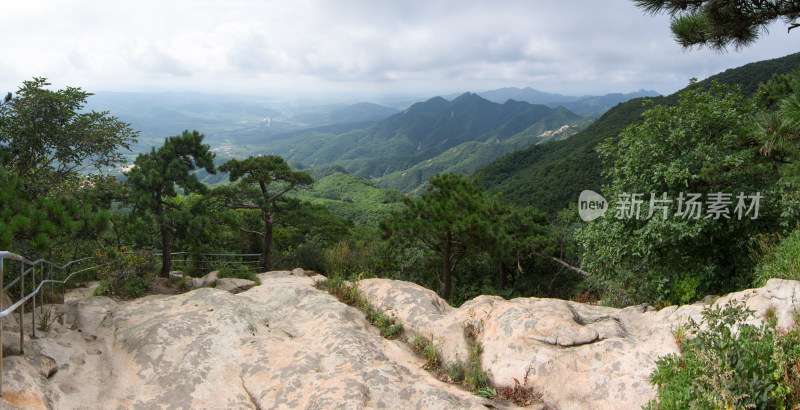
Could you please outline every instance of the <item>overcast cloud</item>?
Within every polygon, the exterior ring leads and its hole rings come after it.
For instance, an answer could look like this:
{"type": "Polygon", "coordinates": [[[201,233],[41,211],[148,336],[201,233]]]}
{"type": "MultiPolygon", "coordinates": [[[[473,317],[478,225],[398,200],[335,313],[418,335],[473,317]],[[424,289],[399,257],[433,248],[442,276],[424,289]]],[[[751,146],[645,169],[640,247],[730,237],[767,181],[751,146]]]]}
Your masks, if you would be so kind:
{"type": "Polygon", "coordinates": [[[691,77],[703,77],[753,61],[779,57],[800,51],[800,30],[787,34],[785,26],[778,24],[754,46],[739,52],[718,53],[705,49],[685,51],[671,39],[667,16],[646,16],[628,0],[468,1],[293,0],[289,1],[225,0],[146,0],[128,1],[88,0],[4,1],[0,8],[0,42],[4,54],[0,64],[0,90],[15,91],[23,80],[44,75],[57,87],[78,86],[90,91],[128,91],[171,90],[273,94],[284,93],[344,92],[377,95],[404,91],[432,95],[466,91],[481,91],[506,86],[531,87],[544,91],[575,95],[635,91],[644,87],[667,95],[683,87],[691,77]]]}

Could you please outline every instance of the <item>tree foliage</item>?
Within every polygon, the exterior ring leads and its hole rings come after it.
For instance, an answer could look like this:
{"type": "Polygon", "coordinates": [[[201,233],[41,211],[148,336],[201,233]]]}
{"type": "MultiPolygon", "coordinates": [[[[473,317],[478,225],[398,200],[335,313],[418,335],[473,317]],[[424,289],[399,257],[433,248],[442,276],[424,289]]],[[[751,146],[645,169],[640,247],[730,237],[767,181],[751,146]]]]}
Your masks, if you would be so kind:
{"type": "Polygon", "coordinates": [[[706,46],[718,50],[724,50],[728,45],[732,45],[737,49],[753,44],[762,32],[766,32],[768,25],[781,18],[788,26],[788,32],[800,25],[797,21],[800,17],[800,4],[792,0],[758,0],[736,1],[701,0],[633,0],[638,7],[651,14],[668,13],[672,18],[670,27],[677,42],[686,48],[694,46],[706,46]]]}
{"type": "Polygon", "coordinates": [[[37,255],[52,257],[54,249],[69,243],[74,244],[77,237],[95,237],[108,226],[110,215],[106,210],[96,208],[93,202],[82,201],[86,194],[69,196],[65,195],[51,196],[34,195],[26,190],[22,180],[0,167],[0,179],[3,183],[3,187],[0,191],[0,249],[12,249],[30,257],[37,255]]]}
{"type": "Polygon", "coordinates": [[[289,165],[279,156],[268,155],[248,158],[243,160],[231,159],[221,166],[219,170],[229,173],[230,182],[242,181],[228,199],[230,207],[241,209],[260,209],[264,223],[262,257],[263,267],[268,270],[271,266],[271,260],[273,236],[273,203],[280,197],[297,186],[313,184],[313,180],[310,175],[299,171],[293,171],[289,165]],[[271,186],[278,185],[274,191],[270,191],[271,186]]]}
{"type": "Polygon", "coordinates": [[[601,144],[598,151],[608,166],[605,173],[611,183],[603,191],[610,204],[606,217],[588,223],[579,234],[583,263],[587,270],[611,281],[639,297],[687,302],[702,293],[728,291],[749,285],[752,265],[748,253],[749,237],[777,227],[781,195],[775,184],[779,177],[759,151],[760,142],[752,125],[753,118],[758,111],[753,99],[745,99],[739,92],[715,83],[706,91],[693,82],[682,94],[677,107],[655,106],[644,113],[642,124],[629,126],[615,139],[601,144]],[[728,217],[711,214],[709,204],[717,193],[728,194],[728,217]],[[760,195],[760,210],[756,219],[752,210],[739,219],[735,209],[739,204],[738,194],[746,195],[743,204],[751,208],[754,195],[760,195]],[[700,204],[698,212],[689,212],[688,199],[691,194],[698,194],[700,204]],[[631,194],[642,194],[638,217],[634,210],[631,194]],[[618,214],[627,206],[626,215],[618,214]]]}
{"type": "Polygon", "coordinates": [[[6,102],[0,105],[0,152],[5,152],[4,158],[5,166],[24,183],[25,190],[38,194],[46,194],[72,191],[77,187],[84,171],[92,169],[102,172],[103,168],[116,165],[122,161],[121,149],[130,149],[130,144],[136,142],[137,132],[107,112],[82,111],[87,99],[92,94],[75,87],[54,91],[45,88],[50,85],[45,78],[35,78],[30,81],[25,81],[13,98],[6,97],[6,102]]]}
{"type": "Polygon", "coordinates": [[[196,131],[190,132],[186,130],[179,136],[168,137],[159,149],[152,148],[150,153],[139,154],[134,162],[134,167],[126,174],[130,201],[134,206],[134,212],[144,216],[151,213],[155,218],[160,231],[162,250],[162,275],[167,276],[171,267],[170,242],[171,236],[179,229],[179,225],[195,225],[194,229],[199,228],[196,224],[205,214],[202,202],[196,202],[194,207],[182,208],[173,203],[173,199],[178,193],[176,188],[182,189],[184,193],[204,193],[208,190],[191,171],[201,168],[212,174],[216,172],[213,162],[214,154],[209,151],[209,146],[202,143],[204,135],[196,131]]]}
{"type": "Polygon", "coordinates": [[[396,213],[380,224],[385,233],[401,244],[418,244],[435,254],[440,264],[441,272],[439,276],[441,287],[440,295],[446,300],[451,296],[452,273],[461,260],[476,249],[495,247],[500,237],[495,221],[500,207],[498,199],[487,197],[474,179],[470,179],[458,174],[449,173],[436,175],[430,179],[428,191],[419,198],[405,198],[405,209],[396,213]]]}

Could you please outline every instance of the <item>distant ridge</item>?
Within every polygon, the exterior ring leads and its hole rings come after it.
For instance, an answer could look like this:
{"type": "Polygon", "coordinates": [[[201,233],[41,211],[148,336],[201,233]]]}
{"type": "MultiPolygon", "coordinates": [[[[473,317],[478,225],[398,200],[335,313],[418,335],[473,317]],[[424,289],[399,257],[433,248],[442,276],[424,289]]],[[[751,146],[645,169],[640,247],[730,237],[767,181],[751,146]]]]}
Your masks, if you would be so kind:
{"type": "MultiPolygon", "coordinates": [[[[507,201],[522,205],[531,205],[552,215],[576,201],[581,190],[600,188],[604,182],[601,175],[602,164],[594,148],[601,142],[616,135],[625,127],[640,120],[640,115],[645,110],[639,98],[616,105],[584,130],[565,140],[531,146],[527,149],[511,153],[497,159],[474,174],[491,194],[499,193],[507,201]]],[[[773,74],[785,74],[800,66],[800,52],[780,58],[752,63],[717,74],[701,81],[701,86],[715,80],[724,84],[741,86],[742,92],[749,96],[755,93],[759,83],[768,80],[773,74]]],[[[675,104],[682,90],[668,96],[652,98],[655,104],[675,104]]]]}
{"type": "MultiPolygon", "coordinates": [[[[587,95],[581,96],[568,96],[560,94],[543,92],[529,87],[523,88],[507,87],[498,89],[479,92],[476,94],[495,103],[503,103],[510,99],[512,100],[545,105],[552,108],[561,106],[577,114],[584,116],[590,115],[598,116],[617,104],[628,101],[635,98],[660,96],[657,91],[640,89],[639,91],[628,93],[612,93],[596,96],[587,95]]],[[[456,95],[449,95],[450,100],[456,95]]]]}

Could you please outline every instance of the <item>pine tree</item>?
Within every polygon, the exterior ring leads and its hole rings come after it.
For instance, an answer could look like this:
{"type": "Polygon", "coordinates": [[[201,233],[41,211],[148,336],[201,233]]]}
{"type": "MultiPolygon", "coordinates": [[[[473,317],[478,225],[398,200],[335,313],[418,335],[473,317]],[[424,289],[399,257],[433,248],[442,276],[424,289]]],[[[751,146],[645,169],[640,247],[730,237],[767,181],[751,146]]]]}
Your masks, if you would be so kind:
{"type": "Polygon", "coordinates": [[[381,226],[386,236],[405,246],[416,246],[420,244],[435,254],[440,261],[442,270],[439,279],[442,286],[440,296],[445,299],[450,298],[453,272],[461,260],[470,253],[481,250],[495,250],[503,235],[496,220],[499,207],[498,199],[487,197],[474,179],[469,179],[459,174],[449,173],[434,176],[430,179],[427,192],[418,198],[405,198],[404,203],[406,208],[382,222],[381,226]]]}
{"type": "Polygon", "coordinates": [[[229,178],[231,182],[241,181],[234,196],[228,198],[230,207],[237,209],[257,209],[261,211],[264,224],[264,233],[250,231],[263,236],[262,260],[263,268],[267,270],[271,268],[271,262],[273,235],[274,203],[281,196],[298,186],[313,184],[313,177],[303,172],[295,171],[279,156],[268,155],[264,156],[252,157],[242,160],[231,159],[221,166],[219,170],[229,173],[229,178]],[[278,187],[270,193],[270,187],[274,182],[278,187]]]}
{"type": "Polygon", "coordinates": [[[651,14],[666,13],[672,17],[671,28],[677,42],[686,48],[694,46],[706,46],[721,51],[731,44],[737,49],[748,46],[755,42],[761,33],[766,31],[769,24],[778,19],[783,19],[788,26],[788,32],[800,25],[797,21],[800,17],[800,3],[793,0],[758,0],[736,1],[700,0],[633,0],[638,7],[651,14]]]}
{"type": "MultiPolygon", "coordinates": [[[[190,132],[186,130],[181,135],[167,138],[163,146],[157,149],[152,148],[150,153],[143,153],[138,155],[131,170],[126,174],[128,186],[130,190],[129,200],[134,204],[134,213],[151,213],[155,216],[160,232],[162,247],[162,275],[167,277],[171,267],[171,249],[170,240],[175,229],[175,215],[171,215],[172,211],[182,210],[171,203],[170,198],[177,195],[176,187],[181,188],[184,193],[204,193],[208,190],[191,171],[201,168],[212,174],[216,173],[213,161],[215,155],[209,151],[209,146],[202,143],[204,135],[196,131],[190,132]]],[[[180,214],[184,218],[202,218],[202,215],[194,215],[190,212],[184,212],[180,214]]]]}

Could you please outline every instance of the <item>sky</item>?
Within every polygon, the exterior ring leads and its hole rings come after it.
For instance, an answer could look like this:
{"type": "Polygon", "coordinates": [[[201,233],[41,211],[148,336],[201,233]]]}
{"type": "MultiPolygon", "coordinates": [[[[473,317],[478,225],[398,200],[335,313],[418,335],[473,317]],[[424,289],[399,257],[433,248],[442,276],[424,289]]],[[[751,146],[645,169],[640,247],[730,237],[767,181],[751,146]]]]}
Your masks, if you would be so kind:
{"type": "Polygon", "coordinates": [[[397,93],[435,95],[509,87],[531,87],[541,91],[573,95],[593,95],[649,89],[667,95],[685,86],[691,77],[701,78],[751,62],[780,57],[800,51],[800,29],[787,33],[784,23],[777,23],[750,48],[722,53],[706,49],[685,50],[672,39],[667,15],[646,15],[629,0],[521,0],[517,1],[425,0],[223,0],[29,0],[1,2],[0,8],[0,92],[15,91],[24,80],[46,76],[56,89],[74,85],[88,91],[187,91],[265,95],[356,95],[365,97],[397,93]]]}

